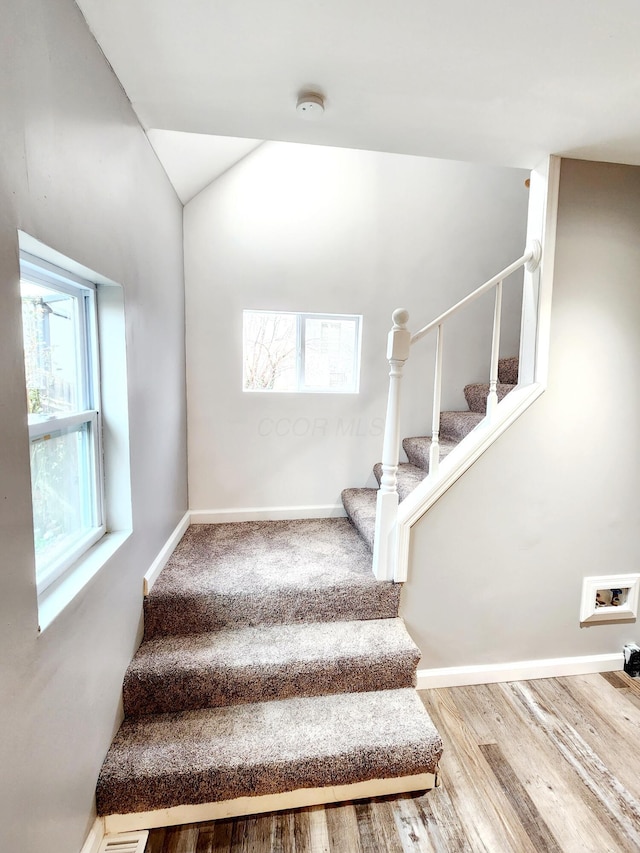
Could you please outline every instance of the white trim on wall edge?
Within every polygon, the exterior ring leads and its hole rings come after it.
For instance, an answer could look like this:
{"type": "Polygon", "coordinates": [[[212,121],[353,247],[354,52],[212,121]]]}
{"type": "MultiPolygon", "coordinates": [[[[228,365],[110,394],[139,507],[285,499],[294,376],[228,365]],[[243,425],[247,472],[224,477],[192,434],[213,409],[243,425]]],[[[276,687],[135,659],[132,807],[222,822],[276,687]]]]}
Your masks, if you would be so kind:
{"type": "Polygon", "coordinates": [[[397,530],[397,561],[394,580],[401,583],[407,580],[409,567],[411,528],[428,510],[491,445],[507,429],[534,403],[546,389],[548,374],[548,356],[550,345],[550,318],[555,256],[555,237],[559,191],[560,157],[551,156],[530,173],[532,181],[527,230],[527,246],[535,238],[542,244],[542,256],[539,266],[531,273],[525,270],[525,283],[530,279],[530,298],[537,294],[528,308],[535,313],[536,320],[525,314],[526,303],[523,308],[522,344],[528,339],[528,352],[519,354],[524,373],[534,374],[521,378],[522,383],[500,402],[491,421],[487,417],[441,462],[437,477],[427,476],[399,506],[397,530]]]}
{"type": "Polygon", "coordinates": [[[102,818],[98,817],[91,828],[87,837],[81,849],[80,853],[97,853],[105,835],[104,822],[102,818]]]}
{"type": "Polygon", "coordinates": [[[342,504],[333,504],[329,505],[319,505],[245,508],[209,510],[190,510],[191,524],[214,524],[232,522],[274,520],[295,520],[321,518],[345,517],[346,513],[342,504]]]}
{"type": "Polygon", "coordinates": [[[538,382],[524,387],[517,387],[505,398],[497,406],[494,418],[484,420],[462,440],[440,464],[436,477],[427,476],[409,495],[399,506],[397,520],[397,536],[398,558],[394,581],[402,583],[408,579],[411,529],[440,498],[491,446],[545,391],[545,387],[538,382]]]}
{"type": "Polygon", "coordinates": [[[341,785],[302,789],[276,794],[242,797],[236,799],[195,805],[184,805],[138,813],[108,815],[103,818],[108,833],[120,833],[138,830],[224,819],[238,816],[294,809],[303,807],[432,789],[438,785],[437,774],[425,773],[415,775],[371,780],[341,785]]]}
{"type": "Polygon", "coordinates": [[[417,689],[425,689],[451,687],[556,677],[587,674],[623,670],[623,652],[616,653],[502,663],[417,670],[417,689]]]}
{"type": "Polygon", "coordinates": [[[143,595],[147,596],[165,565],[189,526],[191,522],[190,512],[187,511],[169,537],[167,541],[144,576],[143,581],[143,595]]]}

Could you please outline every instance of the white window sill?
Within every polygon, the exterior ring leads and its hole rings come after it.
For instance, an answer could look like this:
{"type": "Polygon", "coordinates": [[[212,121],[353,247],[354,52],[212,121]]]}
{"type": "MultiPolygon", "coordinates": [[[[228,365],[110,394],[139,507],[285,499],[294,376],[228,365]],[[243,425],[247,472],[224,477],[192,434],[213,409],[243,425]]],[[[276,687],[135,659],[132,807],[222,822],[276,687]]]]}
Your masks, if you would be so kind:
{"type": "Polygon", "coordinates": [[[43,633],[71,602],[102,567],[108,562],[131,535],[132,530],[124,530],[106,534],[77,561],[58,579],[39,595],[38,602],[39,631],[43,633]]]}

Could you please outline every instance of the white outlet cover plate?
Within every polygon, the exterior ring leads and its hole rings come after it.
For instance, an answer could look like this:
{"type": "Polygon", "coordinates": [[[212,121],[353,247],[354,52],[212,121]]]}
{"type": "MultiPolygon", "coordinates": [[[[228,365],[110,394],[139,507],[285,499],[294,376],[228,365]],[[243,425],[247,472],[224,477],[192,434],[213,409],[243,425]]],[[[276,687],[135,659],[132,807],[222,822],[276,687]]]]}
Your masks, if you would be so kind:
{"type": "Polygon", "coordinates": [[[640,574],[629,574],[598,576],[587,577],[583,579],[580,615],[580,624],[597,622],[626,621],[637,619],[638,604],[640,588],[640,574]],[[624,589],[628,590],[626,602],[619,606],[596,606],[596,597],[597,591],[602,589],[624,589]]]}

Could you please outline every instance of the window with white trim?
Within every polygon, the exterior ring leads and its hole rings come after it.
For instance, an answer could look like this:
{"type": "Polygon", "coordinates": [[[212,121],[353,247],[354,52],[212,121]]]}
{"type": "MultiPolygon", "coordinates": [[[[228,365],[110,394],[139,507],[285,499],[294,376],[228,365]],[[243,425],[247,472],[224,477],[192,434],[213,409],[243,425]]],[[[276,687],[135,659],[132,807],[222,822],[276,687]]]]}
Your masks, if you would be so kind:
{"type": "Polygon", "coordinates": [[[21,290],[24,349],[30,449],[33,516],[37,587],[40,594],[105,534],[101,442],[101,418],[95,285],[51,264],[21,252],[21,290]]]}
{"type": "Polygon", "coordinates": [[[357,393],[359,389],[361,315],[341,315],[244,310],[243,315],[243,390],[248,391],[342,393],[357,393]]]}

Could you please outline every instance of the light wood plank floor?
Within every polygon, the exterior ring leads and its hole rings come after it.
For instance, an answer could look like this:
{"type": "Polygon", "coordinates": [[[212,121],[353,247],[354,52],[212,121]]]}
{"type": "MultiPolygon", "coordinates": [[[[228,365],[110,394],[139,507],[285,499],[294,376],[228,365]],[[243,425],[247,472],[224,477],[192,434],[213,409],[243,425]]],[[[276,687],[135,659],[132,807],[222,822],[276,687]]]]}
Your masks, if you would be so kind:
{"type": "Polygon", "coordinates": [[[446,748],[441,764],[441,787],[420,795],[406,795],[151,831],[145,853],[407,853],[412,850],[439,853],[559,853],[640,852],[640,682],[620,673],[594,675],[424,691],[420,694],[443,738],[446,748]]]}

